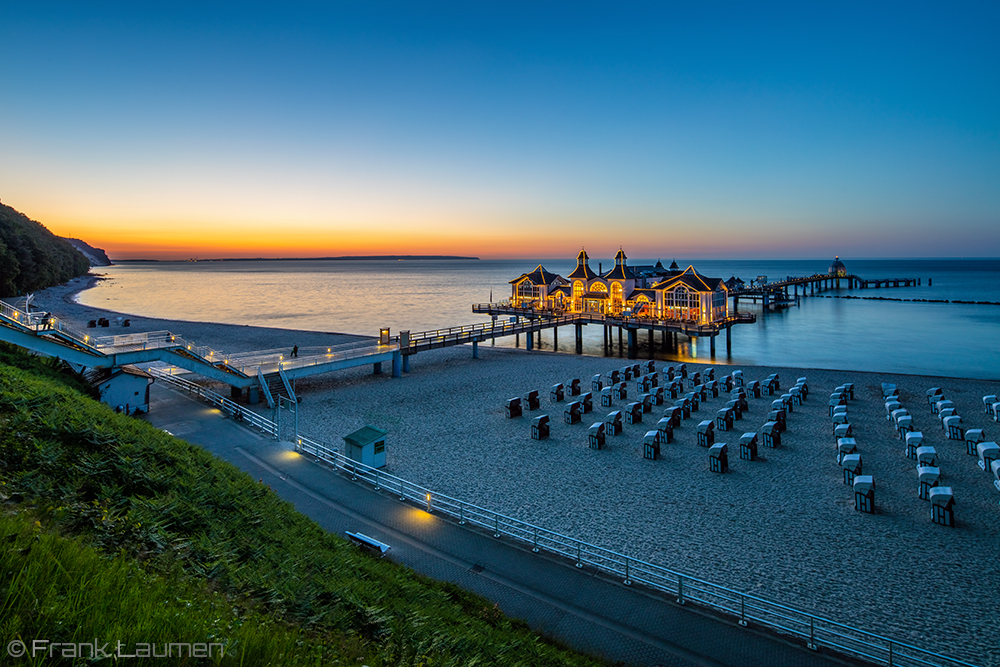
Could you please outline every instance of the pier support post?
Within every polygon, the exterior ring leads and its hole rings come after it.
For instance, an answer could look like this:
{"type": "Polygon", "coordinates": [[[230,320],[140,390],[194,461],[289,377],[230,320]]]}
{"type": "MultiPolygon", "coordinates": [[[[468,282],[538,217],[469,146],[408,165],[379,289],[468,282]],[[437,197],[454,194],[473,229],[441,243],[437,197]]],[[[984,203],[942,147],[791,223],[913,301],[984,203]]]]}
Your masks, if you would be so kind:
{"type": "Polygon", "coordinates": [[[534,333],[530,331],[526,333],[526,349],[530,351],[534,348],[534,333]]]}
{"type": "Polygon", "coordinates": [[[473,340],[472,343],[473,358],[478,360],[479,356],[479,352],[478,347],[479,341],[477,340],[473,340]]]}
{"type": "Polygon", "coordinates": [[[402,355],[402,372],[410,372],[410,355],[402,355]]]}
{"type": "Polygon", "coordinates": [[[558,327],[554,325],[553,330],[553,348],[554,352],[557,349],[558,345],[558,327]]]}
{"type": "Polygon", "coordinates": [[[732,329],[731,326],[726,326],[726,340],[727,354],[731,354],[732,346],[732,338],[731,333],[732,329]]]}
{"type": "Polygon", "coordinates": [[[609,330],[607,324],[602,324],[603,335],[604,349],[606,350],[609,346],[609,330]]]}
{"type": "Polygon", "coordinates": [[[392,359],[392,377],[396,378],[401,377],[402,355],[400,351],[394,351],[392,359]]]}
{"type": "Polygon", "coordinates": [[[637,351],[637,329],[630,328],[627,332],[628,348],[628,358],[635,358],[637,351]]]}
{"type": "Polygon", "coordinates": [[[377,362],[373,364],[373,374],[378,375],[382,374],[382,362],[377,362]]]}
{"type": "Polygon", "coordinates": [[[710,337],[710,356],[714,358],[716,351],[716,334],[713,333],[710,337]]]}
{"type": "Polygon", "coordinates": [[[575,350],[577,354],[582,354],[582,347],[583,343],[582,338],[582,324],[577,323],[575,326],[575,350]]]}
{"type": "Polygon", "coordinates": [[[623,338],[622,327],[618,326],[618,343],[619,351],[620,351],[623,345],[623,338]]]}

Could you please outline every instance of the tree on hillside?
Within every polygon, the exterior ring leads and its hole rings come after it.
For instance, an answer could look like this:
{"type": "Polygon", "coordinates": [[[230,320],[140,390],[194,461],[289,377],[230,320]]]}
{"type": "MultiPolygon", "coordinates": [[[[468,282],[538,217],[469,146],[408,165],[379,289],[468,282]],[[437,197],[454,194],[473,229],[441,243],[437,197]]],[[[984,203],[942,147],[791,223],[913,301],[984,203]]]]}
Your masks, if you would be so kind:
{"type": "Polygon", "coordinates": [[[0,296],[15,296],[63,283],[73,278],[86,274],[89,269],[89,260],[66,241],[57,237],[41,224],[28,218],[13,208],[0,204],[0,296]]]}

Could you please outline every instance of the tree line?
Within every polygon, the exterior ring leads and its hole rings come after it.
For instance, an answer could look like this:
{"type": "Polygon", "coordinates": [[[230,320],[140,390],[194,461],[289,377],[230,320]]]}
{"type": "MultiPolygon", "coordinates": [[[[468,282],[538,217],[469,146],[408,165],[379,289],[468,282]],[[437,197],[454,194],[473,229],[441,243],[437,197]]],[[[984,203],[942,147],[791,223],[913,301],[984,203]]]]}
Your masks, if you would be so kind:
{"type": "Polygon", "coordinates": [[[69,242],[56,236],[41,224],[8,206],[0,204],[0,296],[17,296],[63,283],[88,272],[90,264],[86,257],[71,246],[69,242]]]}

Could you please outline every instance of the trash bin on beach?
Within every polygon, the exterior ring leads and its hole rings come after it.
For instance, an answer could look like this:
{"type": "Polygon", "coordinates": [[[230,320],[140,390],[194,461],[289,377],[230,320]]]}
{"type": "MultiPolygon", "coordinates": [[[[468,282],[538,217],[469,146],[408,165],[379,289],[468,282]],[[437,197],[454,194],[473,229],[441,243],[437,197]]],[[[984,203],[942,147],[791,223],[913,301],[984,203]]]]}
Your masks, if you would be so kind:
{"type": "Polygon", "coordinates": [[[531,438],[537,440],[541,440],[549,437],[550,429],[549,420],[549,416],[544,414],[533,418],[531,428],[531,438]]]}
{"type": "Polygon", "coordinates": [[[933,523],[950,527],[954,527],[954,499],[951,487],[936,487],[929,490],[929,498],[931,505],[931,517],[933,523]]]}
{"type": "Polygon", "coordinates": [[[851,437],[846,437],[838,440],[837,445],[837,459],[838,463],[842,462],[844,455],[853,454],[857,452],[857,443],[855,438],[851,437]]]}
{"type": "Polygon", "coordinates": [[[714,422],[711,420],[707,420],[700,422],[697,428],[697,439],[698,445],[705,447],[711,447],[714,443],[714,422]]]}
{"type": "Polygon", "coordinates": [[[601,406],[604,407],[611,407],[613,404],[613,390],[611,387],[607,387],[602,389],[600,394],[601,406]]]}
{"type": "Polygon", "coordinates": [[[719,443],[711,446],[709,450],[709,455],[710,471],[720,473],[724,473],[728,471],[728,448],[726,443],[719,443]]]}
{"type": "Polygon", "coordinates": [[[529,411],[539,409],[540,405],[539,392],[536,390],[532,390],[526,393],[525,400],[529,411]]]}
{"type": "Polygon", "coordinates": [[[739,442],[740,450],[740,459],[751,461],[758,458],[757,450],[758,440],[757,432],[747,432],[742,435],[739,442]]]}
{"type": "Polygon", "coordinates": [[[651,460],[656,460],[660,454],[660,431],[656,430],[646,431],[643,443],[643,458],[651,460]]]}
{"type": "Polygon", "coordinates": [[[511,398],[506,401],[505,409],[507,418],[511,418],[520,417],[522,414],[521,398],[511,398]]]}
{"type": "Polygon", "coordinates": [[[564,422],[567,424],[573,424],[581,422],[582,412],[582,404],[578,401],[568,402],[564,411],[564,422]]]}
{"type": "Polygon", "coordinates": [[[866,513],[874,513],[875,487],[873,476],[869,475],[857,475],[854,480],[853,487],[855,498],[855,506],[856,510],[866,513]]]}
{"type": "Polygon", "coordinates": [[[841,466],[843,470],[845,485],[853,486],[856,476],[862,473],[862,463],[860,454],[845,454],[841,460],[841,466]]]}
{"type": "Polygon", "coordinates": [[[592,412],[593,408],[593,401],[591,392],[585,392],[580,395],[579,401],[582,405],[582,409],[583,415],[592,412]]]}
{"type": "Polygon", "coordinates": [[[734,414],[732,408],[724,408],[717,411],[716,420],[716,428],[721,431],[729,431],[733,429],[734,414]]]}
{"type": "Polygon", "coordinates": [[[661,432],[661,442],[671,443],[673,440],[673,423],[671,417],[662,417],[657,424],[657,430],[661,432]]]}
{"type": "Polygon", "coordinates": [[[905,437],[905,453],[906,457],[913,460],[917,460],[917,449],[922,446],[923,438],[922,432],[914,431],[913,432],[907,433],[905,437]]]}
{"type": "Polygon", "coordinates": [[[925,500],[929,500],[929,495],[930,489],[938,486],[940,475],[940,467],[932,466],[917,467],[918,477],[918,498],[925,500]]]}
{"type": "Polygon", "coordinates": [[[762,426],[761,435],[763,446],[773,448],[780,445],[781,441],[780,433],[781,433],[780,427],[776,421],[768,421],[762,426]]]}
{"type": "Polygon", "coordinates": [[[550,391],[550,400],[553,402],[560,402],[564,400],[564,386],[562,383],[558,383],[553,385],[550,391]]]}
{"type": "Polygon", "coordinates": [[[588,435],[590,449],[604,449],[606,436],[605,435],[605,422],[595,422],[589,429],[588,435]]]}
{"type": "Polygon", "coordinates": [[[604,387],[602,377],[599,373],[592,376],[592,392],[596,393],[601,391],[604,387]]]}
{"type": "Polygon", "coordinates": [[[623,420],[622,413],[619,409],[608,414],[605,419],[606,430],[607,434],[614,436],[621,434],[623,426],[623,420]]]}
{"type": "Polygon", "coordinates": [[[980,443],[985,441],[985,436],[982,429],[970,429],[965,432],[965,439],[967,447],[967,454],[972,455],[976,455],[976,446],[980,443]]]}
{"type": "Polygon", "coordinates": [[[615,400],[626,400],[628,394],[627,390],[627,386],[625,382],[621,382],[613,386],[613,396],[615,400]]]}
{"type": "Polygon", "coordinates": [[[567,389],[569,396],[578,396],[581,392],[581,382],[579,378],[574,378],[569,381],[567,389]]]}

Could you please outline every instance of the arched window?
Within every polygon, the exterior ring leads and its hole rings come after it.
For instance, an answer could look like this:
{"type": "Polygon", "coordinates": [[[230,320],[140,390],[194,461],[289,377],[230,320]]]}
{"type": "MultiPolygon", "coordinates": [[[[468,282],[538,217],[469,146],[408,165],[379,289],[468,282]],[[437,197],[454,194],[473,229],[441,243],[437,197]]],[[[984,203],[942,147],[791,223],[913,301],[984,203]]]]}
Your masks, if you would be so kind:
{"type": "Polygon", "coordinates": [[[606,285],[602,283],[598,282],[592,285],[590,289],[592,292],[603,293],[607,293],[608,290],[606,285]]]}
{"type": "Polygon", "coordinates": [[[613,282],[611,285],[611,297],[612,301],[620,302],[623,297],[623,291],[622,284],[618,282],[613,282]]]}
{"type": "Polygon", "coordinates": [[[582,281],[578,280],[573,282],[573,298],[578,299],[582,298],[584,291],[584,285],[582,281]]]}

